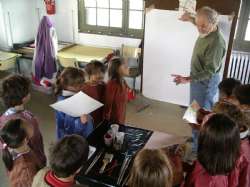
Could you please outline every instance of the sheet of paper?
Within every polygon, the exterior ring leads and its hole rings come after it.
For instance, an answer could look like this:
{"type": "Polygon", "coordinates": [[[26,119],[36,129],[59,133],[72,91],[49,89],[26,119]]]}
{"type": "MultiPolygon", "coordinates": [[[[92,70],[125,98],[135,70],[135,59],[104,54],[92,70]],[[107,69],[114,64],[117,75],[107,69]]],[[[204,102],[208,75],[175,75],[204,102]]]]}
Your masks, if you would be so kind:
{"type": "Polygon", "coordinates": [[[200,108],[201,108],[197,101],[194,100],[191,104],[187,109],[185,112],[185,113],[183,117],[184,120],[190,123],[197,124],[198,124],[197,119],[197,113],[200,108]]]}
{"type": "Polygon", "coordinates": [[[186,142],[186,137],[183,137],[174,135],[161,132],[157,131],[154,131],[152,135],[144,147],[146,149],[159,149],[168,147],[173,145],[180,144],[184,144],[185,140],[186,142]]]}
{"type": "Polygon", "coordinates": [[[179,9],[180,13],[188,12],[194,15],[195,15],[196,11],[196,0],[179,0],[179,9]]]}
{"type": "Polygon", "coordinates": [[[79,117],[84,114],[88,114],[94,111],[103,106],[103,104],[90,97],[81,91],[76,94],[68,98],[61,101],[59,101],[51,105],[50,106],[56,110],[60,111],[69,115],[73,117],[79,117]]]}

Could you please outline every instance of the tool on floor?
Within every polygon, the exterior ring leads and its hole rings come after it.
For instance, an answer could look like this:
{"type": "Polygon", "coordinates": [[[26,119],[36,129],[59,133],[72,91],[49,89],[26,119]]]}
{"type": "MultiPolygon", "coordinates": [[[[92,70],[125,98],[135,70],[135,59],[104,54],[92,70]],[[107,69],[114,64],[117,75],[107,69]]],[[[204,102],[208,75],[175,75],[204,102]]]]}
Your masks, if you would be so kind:
{"type": "Polygon", "coordinates": [[[96,156],[85,172],[85,174],[86,176],[93,167],[102,155],[104,152],[104,150],[101,150],[96,156]]]}
{"type": "Polygon", "coordinates": [[[100,174],[104,173],[104,171],[107,165],[112,162],[114,155],[112,154],[106,153],[103,160],[103,164],[99,172],[100,174]]]}

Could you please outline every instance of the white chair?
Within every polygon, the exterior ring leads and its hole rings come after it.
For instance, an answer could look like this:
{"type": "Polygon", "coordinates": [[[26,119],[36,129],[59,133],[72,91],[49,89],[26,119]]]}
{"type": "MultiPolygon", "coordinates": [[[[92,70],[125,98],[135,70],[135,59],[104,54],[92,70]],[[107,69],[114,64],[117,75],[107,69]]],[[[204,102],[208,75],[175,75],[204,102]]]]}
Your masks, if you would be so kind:
{"type": "Polygon", "coordinates": [[[140,60],[141,50],[140,48],[128,46],[122,45],[121,53],[122,57],[128,60],[129,74],[128,78],[129,77],[133,79],[133,89],[135,89],[136,85],[136,79],[141,73],[140,64],[140,60]]]}

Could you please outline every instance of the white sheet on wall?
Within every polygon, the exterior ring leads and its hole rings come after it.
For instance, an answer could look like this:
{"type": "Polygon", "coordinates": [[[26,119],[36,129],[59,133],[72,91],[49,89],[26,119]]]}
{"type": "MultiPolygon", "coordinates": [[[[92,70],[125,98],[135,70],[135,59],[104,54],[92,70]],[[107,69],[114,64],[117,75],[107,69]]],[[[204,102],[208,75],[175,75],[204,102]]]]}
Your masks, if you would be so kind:
{"type": "MultiPolygon", "coordinates": [[[[198,32],[195,26],[187,22],[178,21],[179,14],[177,11],[159,10],[155,9],[146,14],[144,49],[143,81],[143,95],[149,98],[157,100],[185,106],[189,105],[189,84],[176,86],[170,74],[174,74],[189,75],[190,71],[190,66],[193,48],[196,40],[198,36],[198,32]]],[[[228,42],[231,28],[231,21],[228,20],[228,16],[220,16],[220,27],[226,41],[228,42]]]]}

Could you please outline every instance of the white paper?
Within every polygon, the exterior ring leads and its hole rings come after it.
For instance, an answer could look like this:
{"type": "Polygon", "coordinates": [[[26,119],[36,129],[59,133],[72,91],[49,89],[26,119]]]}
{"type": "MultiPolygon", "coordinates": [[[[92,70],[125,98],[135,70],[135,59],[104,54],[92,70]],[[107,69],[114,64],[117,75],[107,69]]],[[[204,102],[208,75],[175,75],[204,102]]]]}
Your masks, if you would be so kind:
{"type": "Polygon", "coordinates": [[[197,113],[200,108],[201,108],[197,101],[194,100],[191,104],[187,109],[184,114],[183,119],[188,122],[194,124],[198,124],[197,119],[197,113]]]}
{"type": "Polygon", "coordinates": [[[196,0],[179,0],[179,11],[183,14],[184,12],[188,12],[194,15],[196,12],[196,0]]]}
{"type": "MultiPolygon", "coordinates": [[[[171,74],[179,74],[187,77],[190,73],[191,58],[194,46],[199,34],[196,27],[191,23],[178,20],[179,16],[178,11],[160,10],[154,9],[146,15],[145,29],[144,52],[143,75],[143,95],[148,98],[180,105],[189,106],[190,102],[190,84],[176,85],[173,81],[171,74]]],[[[219,27],[227,43],[228,42],[231,28],[231,21],[228,20],[228,16],[220,16],[220,20],[219,27]]],[[[221,73],[223,72],[224,68],[222,68],[221,73]]]]}
{"type": "Polygon", "coordinates": [[[144,147],[146,149],[160,149],[168,147],[173,145],[180,144],[184,144],[186,140],[186,137],[183,137],[174,135],[161,132],[157,131],[154,131],[152,135],[144,147]]]}
{"type": "Polygon", "coordinates": [[[103,104],[90,97],[81,91],[76,94],[68,98],[61,101],[59,101],[51,105],[50,106],[56,110],[60,111],[64,113],[73,117],[79,117],[84,114],[88,114],[94,111],[103,106],[103,104]]]}

